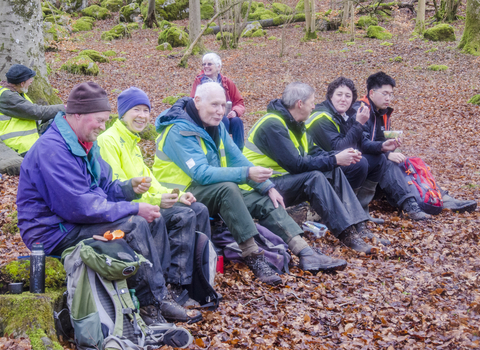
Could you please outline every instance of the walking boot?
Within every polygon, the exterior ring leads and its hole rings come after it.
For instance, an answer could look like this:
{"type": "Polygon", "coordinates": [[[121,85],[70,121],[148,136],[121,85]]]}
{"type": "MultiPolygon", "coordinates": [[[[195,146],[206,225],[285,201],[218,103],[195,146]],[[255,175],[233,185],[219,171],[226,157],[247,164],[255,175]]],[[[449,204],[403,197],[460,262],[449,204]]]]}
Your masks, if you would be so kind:
{"type": "Polygon", "coordinates": [[[308,271],[315,274],[320,271],[329,272],[336,271],[340,271],[344,270],[347,265],[346,261],[341,259],[337,259],[329,257],[321,252],[320,249],[316,248],[307,247],[300,251],[298,255],[300,259],[299,268],[305,271],[308,271]]]}
{"type": "Polygon", "coordinates": [[[165,298],[161,302],[159,308],[161,313],[168,321],[173,322],[183,322],[194,323],[202,320],[203,317],[200,311],[191,309],[186,309],[177,303],[172,297],[170,293],[167,293],[165,298]]]}
{"type": "Polygon", "coordinates": [[[197,308],[201,306],[198,302],[190,298],[187,290],[183,289],[181,285],[173,284],[169,284],[168,287],[169,292],[171,296],[177,303],[185,308],[197,308]]]}
{"type": "Polygon", "coordinates": [[[342,232],[338,238],[345,245],[350,248],[359,252],[363,252],[370,255],[373,247],[366,243],[360,236],[356,230],[354,226],[350,226],[342,232]]]}
{"type": "Polygon", "coordinates": [[[365,222],[361,222],[357,224],[356,223],[355,227],[358,233],[362,239],[374,239],[374,238],[380,243],[386,246],[386,245],[390,245],[391,243],[388,239],[382,238],[375,235],[369,230],[365,222]]]}
{"type": "Polygon", "coordinates": [[[411,197],[404,201],[402,208],[403,213],[409,218],[416,221],[426,220],[431,218],[431,215],[428,214],[421,210],[416,201],[415,198],[411,197]]]}
{"type": "Polygon", "coordinates": [[[253,253],[244,258],[247,265],[254,274],[256,278],[262,282],[273,286],[282,283],[282,280],[268,264],[265,258],[263,251],[257,253],[253,253]]]}
{"type": "Polygon", "coordinates": [[[167,323],[167,322],[160,312],[159,308],[154,305],[148,305],[150,306],[141,307],[140,310],[140,315],[144,322],[148,325],[163,323],[167,323]]]}
{"type": "Polygon", "coordinates": [[[366,179],[362,186],[354,191],[361,205],[369,219],[371,221],[377,224],[384,224],[384,220],[380,218],[374,218],[370,216],[369,211],[369,204],[372,200],[375,195],[377,183],[366,179]]]}
{"type": "Polygon", "coordinates": [[[468,212],[472,212],[476,210],[477,205],[476,201],[472,200],[459,200],[452,197],[448,194],[448,191],[444,191],[446,192],[442,195],[443,203],[444,208],[446,208],[454,212],[460,212],[458,213],[468,212]]]}

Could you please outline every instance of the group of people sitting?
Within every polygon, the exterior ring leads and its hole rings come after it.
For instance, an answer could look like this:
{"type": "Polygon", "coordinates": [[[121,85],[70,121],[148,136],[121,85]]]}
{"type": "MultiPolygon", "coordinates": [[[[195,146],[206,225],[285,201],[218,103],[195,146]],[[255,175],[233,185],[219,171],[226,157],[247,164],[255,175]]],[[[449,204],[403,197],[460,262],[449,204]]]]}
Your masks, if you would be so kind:
{"type": "MultiPolygon", "coordinates": [[[[150,266],[145,265],[127,282],[135,290],[141,306],[141,315],[147,323],[171,321],[200,321],[202,316],[191,299],[181,306],[175,298],[192,282],[195,230],[201,231],[211,238],[209,218],[220,215],[241,249],[244,260],[257,279],[269,285],[278,285],[283,281],[269,265],[254,238],[258,233],[254,219],[280,237],[299,260],[299,268],[313,273],[343,270],[347,265],[346,260],[329,257],[307,243],[299,226],[287,213],[285,207],[308,201],[332,234],[347,247],[366,254],[374,253],[377,245],[390,245],[388,238],[375,236],[365,224],[369,221],[381,221],[370,217],[368,207],[378,187],[383,190],[389,202],[415,221],[431,217],[420,209],[398,166],[406,157],[395,150],[402,144],[401,139],[385,139],[383,131],[389,129],[395,80],[381,71],[367,78],[367,95],[358,102],[356,88],[351,80],[341,77],[329,84],[325,101],[315,106],[315,90],[307,84],[297,82],[287,85],[281,98],[272,100],[267,107],[267,114],[257,121],[244,140],[241,117],[245,110],[242,97],[232,81],[220,74],[221,62],[217,54],[206,54],[203,60],[203,71],[195,80],[191,97],[183,97],[155,120],[157,133],[155,161],[151,170],[145,164],[138,144],[140,134],[151,121],[151,105],[146,92],[134,87],[124,90],[117,98],[118,120],[105,132],[105,123],[112,112],[107,93],[94,82],[79,83],[70,92],[66,105],[45,107],[33,105],[26,95],[29,80],[35,73],[24,66],[11,68],[15,72],[21,72],[22,78],[14,78],[8,73],[9,82],[0,93],[0,123],[16,119],[29,123],[33,120],[54,118],[46,132],[28,147],[17,149],[27,151],[21,167],[17,199],[18,223],[23,240],[30,249],[35,242],[43,242],[47,254],[61,255],[64,250],[85,239],[109,230],[123,230],[127,244],[151,262],[150,266]],[[227,101],[232,101],[232,109],[226,113],[227,101]]],[[[445,208],[461,212],[475,210],[477,202],[456,200],[442,190],[445,208]]]]}

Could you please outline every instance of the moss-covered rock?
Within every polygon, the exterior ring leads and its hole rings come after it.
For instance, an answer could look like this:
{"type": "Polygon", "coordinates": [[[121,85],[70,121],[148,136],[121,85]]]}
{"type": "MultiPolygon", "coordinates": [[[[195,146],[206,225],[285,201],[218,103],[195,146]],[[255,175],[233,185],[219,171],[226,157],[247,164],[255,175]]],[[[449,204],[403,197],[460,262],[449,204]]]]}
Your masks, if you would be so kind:
{"type": "Polygon", "coordinates": [[[107,9],[112,12],[117,12],[122,8],[123,4],[123,0],[106,0],[101,3],[102,7],[106,8],[107,9]]]}
{"type": "Polygon", "coordinates": [[[249,21],[258,20],[271,19],[277,16],[273,11],[260,7],[258,7],[255,12],[249,14],[248,19],[249,21]]]}
{"type": "Polygon", "coordinates": [[[279,14],[283,14],[287,15],[293,13],[292,8],[285,4],[281,3],[273,3],[272,5],[272,9],[274,13],[279,14]]]}
{"type": "Polygon", "coordinates": [[[62,14],[64,15],[50,15],[46,16],[44,20],[45,22],[49,22],[53,24],[56,24],[64,26],[69,25],[71,21],[71,19],[69,16],[62,14]]]}
{"type": "Polygon", "coordinates": [[[44,22],[44,37],[45,41],[57,41],[60,39],[66,39],[70,34],[67,28],[66,27],[55,24],[53,24],[49,22],[44,22]]]}
{"type": "Polygon", "coordinates": [[[108,50],[104,52],[102,52],[102,54],[103,56],[108,57],[112,57],[117,55],[117,53],[113,50],[108,50]]]}
{"type": "Polygon", "coordinates": [[[367,28],[370,26],[374,26],[378,25],[378,20],[376,17],[372,16],[361,16],[356,23],[356,26],[360,28],[367,28]]]}
{"type": "Polygon", "coordinates": [[[66,12],[71,13],[75,12],[79,10],[80,10],[83,5],[84,0],[62,0],[61,3],[62,7],[66,12]]]}
{"type": "MultiPolygon", "coordinates": [[[[224,31],[223,36],[230,39],[233,37],[233,34],[229,32],[225,32],[224,31]]],[[[223,33],[219,32],[216,35],[216,40],[221,40],[221,34],[223,33]]]]}
{"type": "Polygon", "coordinates": [[[448,70],[448,66],[444,65],[436,65],[434,64],[427,67],[428,70],[437,71],[443,71],[448,70]]]}
{"type": "MultiPolygon", "coordinates": [[[[4,294],[8,289],[8,283],[17,283],[22,282],[24,283],[24,287],[28,289],[30,281],[30,259],[21,259],[12,261],[7,264],[0,267],[0,294],[4,294]]],[[[61,288],[65,281],[66,275],[64,268],[60,261],[52,257],[46,257],[45,266],[45,287],[54,290],[61,288]]]]}
{"type": "Polygon", "coordinates": [[[81,11],[83,15],[91,17],[98,19],[105,19],[111,17],[111,14],[109,10],[103,7],[101,7],[97,5],[93,5],[86,8],[81,11]]]}
{"type": "Polygon", "coordinates": [[[90,58],[87,56],[77,56],[69,59],[66,63],[61,66],[61,69],[73,74],[90,75],[94,75],[94,76],[98,75],[99,71],[98,65],[90,58]]]}
{"type": "Polygon", "coordinates": [[[209,19],[213,17],[215,13],[214,7],[212,5],[208,4],[203,4],[205,5],[201,5],[200,9],[201,15],[201,19],[205,20],[209,19]]]}
{"type": "MultiPolygon", "coordinates": [[[[213,27],[217,26],[216,25],[215,22],[212,22],[209,27],[209,29],[208,27],[204,33],[204,35],[213,35],[214,33],[213,27]]],[[[204,30],[202,29],[206,26],[205,25],[201,25],[201,29],[204,30]]]]}
{"type": "Polygon", "coordinates": [[[262,37],[267,35],[267,31],[262,29],[259,29],[257,30],[253,33],[252,33],[251,37],[262,37]]]}
{"type": "Polygon", "coordinates": [[[425,38],[431,41],[454,41],[456,40],[454,31],[454,27],[448,24],[444,23],[440,24],[428,29],[424,32],[424,38],[425,38]]]}
{"type": "Polygon", "coordinates": [[[392,34],[389,32],[384,28],[380,26],[372,26],[374,25],[370,26],[369,25],[366,36],[370,38],[374,38],[382,40],[388,39],[392,38],[392,34]]]}
{"type": "Polygon", "coordinates": [[[114,26],[111,30],[103,32],[101,36],[102,41],[103,40],[110,41],[116,39],[120,39],[124,37],[130,37],[131,35],[131,31],[128,25],[123,24],[119,24],[119,25],[114,26]]]}
{"type": "Polygon", "coordinates": [[[176,26],[173,26],[165,30],[160,33],[158,39],[158,44],[169,43],[173,47],[184,47],[188,46],[189,42],[189,37],[187,33],[176,26]]]}
{"type": "MultiPolygon", "coordinates": [[[[252,3],[250,9],[250,14],[256,11],[258,7],[264,8],[264,4],[260,2],[252,1],[252,3]]],[[[242,3],[241,13],[242,17],[244,17],[247,11],[248,7],[248,1],[246,1],[242,3]]]]}
{"type": "Polygon", "coordinates": [[[170,22],[166,20],[161,20],[163,21],[159,22],[159,28],[160,30],[164,30],[172,27],[177,26],[175,23],[170,22]]]}
{"type": "Polygon", "coordinates": [[[173,49],[170,43],[166,42],[161,44],[156,47],[156,50],[165,51],[172,51],[173,49]]]}
{"type": "Polygon", "coordinates": [[[125,22],[130,22],[128,23],[134,22],[134,18],[140,15],[141,11],[139,5],[135,2],[121,8],[120,13],[120,18],[119,16],[120,21],[125,22]]]}
{"type": "Polygon", "coordinates": [[[123,57],[114,57],[116,58],[112,58],[111,60],[117,62],[125,62],[127,59],[123,57]]]}
{"type": "MultiPolygon", "coordinates": [[[[174,20],[178,20],[188,18],[188,12],[189,0],[175,0],[177,1],[169,0],[155,0],[156,15],[158,20],[162,20],[164,19],[170,21],[174,20]]],[[[141,4],[141,12],[144,18],[148,17],[147,16],[148,8],[148,1],[144,0],[141,4]]]]}
{"type": "Polygon", "coordinates": [[[93,50],[84,50],[79,53],[79,56],[82,55],[90,57],[94,62],[104,63],[108,63],[109,61],[110,60],[97,51],[93,50]]]}
{"type": "Polygon", "coordinates": [[[254,22],[247,24],[247,25],[242,33],[241,37],[251,37],[253,33],[257,31],[258,29],[262,29],[262,28],[261,24],[257,21],[254,21],[254,22]]]}
{"type": "Polygon", "coordinates": [[[54,6],[51,2],[46,1],[41,3],[41,8],[44,15],[44,17],[49,15],[56,14],[60,15],[64,13],[59,9],[54,6]]]}
{"type": "Polygon", "coordinates": [[[19,233],[18,222],[17,210],[12,212],[6,216],[6,220],[7,222],[3,225],[2,229],[4,233],[10,234],[14,234],[12,235],[19,233]]]}
{"type": "Polygon", "coordinates": [[[478,95],[475,95],[469,99],[467,103],[473,104],[476,105],[480,105],[480,94],[476,94],[478,95]]]}
{"type": "Polygon", "coordinates": [[[304,0],[300,0],[297,4],[295,8],[296,12],[299,13],[303,13],[305,12],[304,5],[304,0]]]}
{"type": "Polygon", "coordinates": [[[139,29],[139,24],[135,22],[127,24],[127,29],[128,27],[129,31],[139,29]]]}
{"type": "Polygon", "coordinates": [[[88,31],[92,30],[94,22],[94,18],[85,16],[86,17],[82,17],[75,21],[74,22],[72,26],[72,32],[88,31]]]}

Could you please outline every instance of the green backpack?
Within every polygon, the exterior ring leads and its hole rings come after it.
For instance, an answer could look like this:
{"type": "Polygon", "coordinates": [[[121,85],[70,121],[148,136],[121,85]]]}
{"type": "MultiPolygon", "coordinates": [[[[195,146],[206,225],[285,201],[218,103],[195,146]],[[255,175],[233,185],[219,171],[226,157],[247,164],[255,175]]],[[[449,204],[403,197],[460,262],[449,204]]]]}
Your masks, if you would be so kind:
{"type": "Polygon", "coordinates": [[[133,302],[125,279],[136,274],[141,264],[152,264],[141,255],[136,254],[123,238],[106,242],[92,239],[86,239],[63,252],[62,259],[67,275],[67,304],[75,336],[75,342],[79,350],[101,349],[129,349],[133,350],[152,349],[165,345],[170,345],[176,347],[187,347],[193,340],[191,334],[183,328],[177,327],[173,324],[160,324],[148,327],[141,318],[133,302]]]}

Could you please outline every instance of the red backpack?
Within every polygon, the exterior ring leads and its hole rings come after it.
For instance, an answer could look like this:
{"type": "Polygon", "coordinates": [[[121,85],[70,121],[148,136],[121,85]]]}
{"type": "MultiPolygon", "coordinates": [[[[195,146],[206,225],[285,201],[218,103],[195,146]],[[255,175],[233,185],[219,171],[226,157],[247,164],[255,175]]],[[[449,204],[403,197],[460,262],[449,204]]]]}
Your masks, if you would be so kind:
{"type": "Polygon", "coordinates": [[[403,171],[409,185],[416,187],[413,191],[415,194],[415,198],[420,208],[426,213],[434,215],[438,215],[443,209],[443,203],[442,196],[428,165],[420,158],[416,157],[410,157],[405,160],[405,162],[399,165],[403,171]]]}

